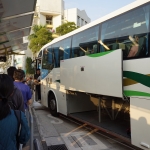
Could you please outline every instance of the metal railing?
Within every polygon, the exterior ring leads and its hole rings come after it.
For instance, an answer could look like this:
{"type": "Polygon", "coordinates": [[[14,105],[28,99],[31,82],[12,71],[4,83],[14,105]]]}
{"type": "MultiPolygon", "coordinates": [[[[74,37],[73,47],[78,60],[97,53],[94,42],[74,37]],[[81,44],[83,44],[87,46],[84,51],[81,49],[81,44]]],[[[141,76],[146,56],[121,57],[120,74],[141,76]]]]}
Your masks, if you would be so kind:
{"type": "Polygon", "coordinates": [[[40,150],[40,143],[38,139],[34,139],[33,144],[34,142],[34,149],[36,150],[40,150]]]}
{"type": "MultiPolygon", "coordinates": [[[[25,113],[26,115],[27,120],[29,125],[30,131],[30,150],[40,150],[40,141],[38,139],[34,139],[34,120],[33,115],[35,110],[34,109],[32,106],[29,106],[29,111],[28,111],[25,113]]],[[[37,97],[35,90],[36,92],[36,86],[34,86],[33,95],[33,102],[35,102],[37,97]]],[[[21,145],[19,150],[22,150],[22,145],[21,145]]]]}
{"type": "Polygon", "coordinates": [[[34,139],[34,131],[33,124],[34,126],[33,122],[34,124],[33,118],[32,109],[30,105],[29,107],[29,119],[30,133],[31,131],[30,138],[30,150],[40,150],[40,143],[38,139],[34,139]]]}
{"type": "MultiPolygon", "coordinates": [[[[30,150],[40,150],[40,141],[38,139],[34,139],[34,125],[33,112],[35,115],[34,111],[35,111],[33,107],[31,106],[29,106],[29,111],[27,111],[25,112],[28,123],[30,130],[30,150]]],[[[35,100],[37,96],[36,95],[36,91],[35,93],[36,89],[34,85],[33,96],[33,102],[37,101],[35,100]]],[[[22,150],[22,144],[20,144],[20,146],[19,150],[22,150]]]]}
{"type": "Polygon", "coordinates": [[[34,134],[33,125],[33,117],[32,113],[31,106],[29,106],[29,120],[30,132],[31,132],[30,135],[30,150],[33,150],[33,132],[34,134]]]}

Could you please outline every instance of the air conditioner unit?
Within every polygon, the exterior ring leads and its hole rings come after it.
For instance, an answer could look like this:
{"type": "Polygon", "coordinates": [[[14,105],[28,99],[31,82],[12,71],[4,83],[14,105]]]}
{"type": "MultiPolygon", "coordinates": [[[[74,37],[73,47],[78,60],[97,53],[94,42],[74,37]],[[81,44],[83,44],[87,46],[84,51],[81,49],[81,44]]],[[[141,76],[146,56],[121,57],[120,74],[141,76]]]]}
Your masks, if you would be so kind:
{"type": "Polygon", "coordinates": [[[6,62],[7,60],[6,56],[0,56],[0,62],[6,62]]]}

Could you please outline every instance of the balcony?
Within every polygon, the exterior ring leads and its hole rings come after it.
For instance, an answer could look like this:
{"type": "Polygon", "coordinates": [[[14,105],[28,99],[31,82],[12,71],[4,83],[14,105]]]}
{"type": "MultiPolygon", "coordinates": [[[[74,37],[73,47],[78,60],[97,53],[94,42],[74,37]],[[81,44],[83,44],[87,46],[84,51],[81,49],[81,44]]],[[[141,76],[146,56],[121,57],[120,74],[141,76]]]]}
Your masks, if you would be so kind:
{"type": "Polygon", "coordinates": [[[53,25],[47,24],[46,27],[49,28],[53,28],[53,25]]]}
{"type": "Polygon", "coordinates": [[[53,32],[52,37],[55,38],[59,37],[59,35],[55,33],[54,34],[53,32]]]}

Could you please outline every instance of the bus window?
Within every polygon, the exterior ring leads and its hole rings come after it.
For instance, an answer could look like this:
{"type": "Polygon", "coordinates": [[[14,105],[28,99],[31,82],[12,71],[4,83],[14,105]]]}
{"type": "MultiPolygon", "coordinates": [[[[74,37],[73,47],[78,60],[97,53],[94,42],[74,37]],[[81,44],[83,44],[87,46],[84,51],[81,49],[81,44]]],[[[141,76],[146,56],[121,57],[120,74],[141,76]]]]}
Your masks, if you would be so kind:
{"type": "Polygon", "coordinates": [[[99,25],[95,26],[84,31],[73,36],[72,45],[72,52],[71,56],[72,58],[76,57],[80,57],[86,55],[96,53],[98,53],[98,48],[97,44],[98,42],[99,26],[97,26],[99,25]]]}
{"type": "Polygon", "coordinates": [[[45,48],[43,51],[42,64],[42,69],[46,69],[50,71],[51,70],[53,69],[54,62],[53,57],[53,53],[52,48],[48,47],[50,48],[45,48]]]}
{"type": "Polygon", "coordinates": [[[54,66],[54,59],[53,52],[51,47],[48,47],[43,50],[42,63],[41,71],[42,73],[41,78],[44,79],[53,68],[54,66]]]}
{"type": "Polygon", "coordinates": [[[71,46],[71,37],[68,38],[54,44],[53,45],[54,62],[54,67],[56,68],[60,67],[60,61],[65,59],[69,59],[70,58],[71,46]]]}
{"type": "Polygon", "coordinates": [[[54,44],[53,44],[52,48],[53,47],[54,61],[54,68],[56,68],[60,67],[60,60],[63,60],[64,58],[64,54],[65,48],[64,50],[64,45],[63,41],[59,41],[61,42],[58,42],[54,44]]]}
{"type": "Polygon", "coordinates": [[[40,51],[38,55],[38,57],[42,57],[42,51],[40,51]]]}
{"type": "Polygon", "coordinates": [[[64,60],[67,59],[71,58],[70,57],[71,49],[72,48],[68,46],[68,48],[67,46],[64,50],[64,60]]]}
{"type": "Polygon", "coordinates": [[[69,59],[70,58],[71,50],[71,37],[68,38],[63,40],[62,42],[64,49],[64,54],[63,59],[69,59]]]}
{"type": "Polygon", "coordinates": [[[58,68],[60,66],[59,57],[59,51],[62,51],[58,48],[60,48],[58,44],[56,47],[56,43],[53,48],[54,58],[54,68],[58,68]]]}
{"type": "Polygon", "coordinates": [[[59,56],[60,54],[60,60],[69,59],[70,58],[71,46],[71,37],[65,39],[61,41],[60,40],[59,46],[60,44],[59,50],[61,50],[59,56]]]}
{"type": "Polygon", "coordinates": [[[101,36],[100,34],[101,39],[99,42],[101,46],[100,45],[100,50],[101,52],[109,50],[122,49],[123,51],[123,57],[125,58],[123,59],[148,57],[149,55],[148,43],[149,39],[149,18],[150,14],[149,9],[150,11],[150,5],[149,5],[138,8],[137,8],[129,12],[114,18],[103,23],[102,22],[101,34],[101,36]]]}

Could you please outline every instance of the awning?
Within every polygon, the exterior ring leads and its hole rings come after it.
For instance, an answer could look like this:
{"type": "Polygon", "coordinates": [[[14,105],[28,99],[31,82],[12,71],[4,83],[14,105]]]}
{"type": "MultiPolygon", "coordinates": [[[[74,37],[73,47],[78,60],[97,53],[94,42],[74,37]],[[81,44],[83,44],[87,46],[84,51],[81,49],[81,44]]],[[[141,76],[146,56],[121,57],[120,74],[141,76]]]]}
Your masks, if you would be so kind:
{"type": "Polygon", "coordinates": [[[23,43],[23,38],[24,36],[28,36],[30,33],[33,19],[36,3],[37,0],[0,0],[0,55],[9,55],[14,54],[17,52],[23,51],[27,49],[28,43],[23,43]]]}

